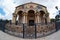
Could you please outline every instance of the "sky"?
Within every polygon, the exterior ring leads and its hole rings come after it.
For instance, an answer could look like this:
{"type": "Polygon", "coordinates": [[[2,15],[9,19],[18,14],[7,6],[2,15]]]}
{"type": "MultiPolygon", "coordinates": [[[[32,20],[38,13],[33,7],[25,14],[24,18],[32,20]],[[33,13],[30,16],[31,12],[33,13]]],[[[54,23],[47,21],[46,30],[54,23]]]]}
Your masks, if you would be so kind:
{"type": "Polygon", "coordinates": [[[58,10],[55,9],[55,6],[58,6],[58,9],[60,9],[60,0],[0,0],[0,19],[6,19],[11,20],[12,18],[12,14],[14,13],[16,5],[17,6],[25,3],[32,2],[36,3],[46,6],[48,11],[50,15],[49,14],[50,18],[55,18],[55,16],[59,13],[58,10]]]}

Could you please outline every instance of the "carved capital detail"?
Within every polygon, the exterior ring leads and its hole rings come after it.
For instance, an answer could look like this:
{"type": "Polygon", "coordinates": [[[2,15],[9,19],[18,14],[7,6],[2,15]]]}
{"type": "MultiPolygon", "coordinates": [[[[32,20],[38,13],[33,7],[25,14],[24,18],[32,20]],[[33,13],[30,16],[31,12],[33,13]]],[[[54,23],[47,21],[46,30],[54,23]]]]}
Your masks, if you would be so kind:
{"type": "Polygon", "coordinates": [[[25,12],[23,12],[23,16],[27,16],[27,13],[25,12]]]}
{"type": "Polygon", "coordinates": [[[15,18],[17,16],[14,12],[13,15],[15,18]]]}
{"type": "Polygon", "coordinates": [[[38,16],[41,14],[38,12],[36,12],[35,15],[38,16]]]}

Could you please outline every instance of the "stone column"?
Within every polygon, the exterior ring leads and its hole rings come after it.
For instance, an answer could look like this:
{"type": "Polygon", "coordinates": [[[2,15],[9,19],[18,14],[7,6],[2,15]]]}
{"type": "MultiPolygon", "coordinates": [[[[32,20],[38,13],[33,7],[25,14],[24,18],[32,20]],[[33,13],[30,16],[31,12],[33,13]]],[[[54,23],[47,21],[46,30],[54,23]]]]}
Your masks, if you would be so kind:
{"type": "MultiPolygon", "coordinates": [[[[41,24],[41,15],[39,15],[39,21],[41,24]]],[[[40,12],[39,14],[41,14],[40,12]]]]}
{"type": "Polygon", "coordinates": [[[45,17],[45,24],[49,23],[48,22],[48,14],[46,12],[45,17]]]}
{"type": "Polygon", "coordinates": [[[45,24],[46,18],[44,13],[43,18],[45,20],[43,20],[45,24]]]}
{"type": "Polygon", "coordinates": [[[50,19],[48,15],[47,20],[49,23],[50,21],[50,19]]]}
{"type": "Polygon", "coordinates": [[[25,15],[25,23],[27,23],[27,12],[25,15]]]}
{"type": "Polygon", "coordinates": [[[40,14],[37,12],[35,15],[35,17],[36,23],[40,23],[40,14]]]}
{"type": "Polygon", "coordinates": [[[15,24],[16,22],[16,14],[13,13],[12,23],[15,24]]]}
{"type": "Polygon", "coordinates": [[[49,13],[48,13],[46,14],[45,14],[47,22],[50,22],[49,13]]]}
{"type": "Polygon", "coordinates": [[[27,23],[27,13],[25,11],[23,14],[23,23],[27,23]]]}
{"type": "Polygon", "coordinates": [[[37,23],[37,15],[35,13],[35,23],[37,23]]]}
{"type": "Polygon", "coordinates": [[[20,15],[18,15],[18,23],[20,23],[20,19],[21,21],[20,16],[20,15]]]}
{"type": "Polygon", "coordinates": [[[40,16],[39,18],[40,14],[38,12],[37,17],[37,22],[40,23],[40,16]]]}

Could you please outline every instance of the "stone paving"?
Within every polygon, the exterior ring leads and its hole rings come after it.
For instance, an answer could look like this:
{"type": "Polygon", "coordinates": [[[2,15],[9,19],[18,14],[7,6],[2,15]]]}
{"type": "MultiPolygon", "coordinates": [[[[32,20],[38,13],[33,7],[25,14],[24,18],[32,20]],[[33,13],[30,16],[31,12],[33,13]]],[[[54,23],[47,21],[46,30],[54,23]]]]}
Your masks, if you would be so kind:
{"type": "Polygon", "coordinates": [[[13,36],[8,34],[1,31],[0,32],[0,40],[60,40],[60,30],[48,36],[40,38],[34,39],[25,39],[13,36]]]}

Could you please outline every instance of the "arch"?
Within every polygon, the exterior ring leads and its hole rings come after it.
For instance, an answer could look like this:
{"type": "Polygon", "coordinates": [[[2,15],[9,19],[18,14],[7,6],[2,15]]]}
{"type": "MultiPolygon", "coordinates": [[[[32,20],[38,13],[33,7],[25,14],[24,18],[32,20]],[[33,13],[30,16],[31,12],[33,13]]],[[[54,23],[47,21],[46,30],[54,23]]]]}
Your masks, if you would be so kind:
{"type": "Polygon", "coordinates": [[[29,10],[28,13],[34,13],[34,10],[29,10]]]}
{"type": "Polygon", "coordinates": [[[18,13],[18,15],[22,15],[23,11],[18,11],[17,15],[18,13]]]}
{"type": "Polygon", "coordinates": [[[35,11],[33,10],[29,10],[28,12],[28,16],[34,16],[35,11]]]}
{"type": "Polygon", "coordinates": [[[42,9],[40,12],[42,14],[39,14],[43,16],[45,13],[42,9]]]}
{"type": "Polygon", "coordinates": [[[23,15],[23,11],[20,11],[17,13],[18,17],[18,22],[19,24],[22,23],[23,18],[22,20],[23,15]]]}
{"type": "Polygon", "coordinates": [[[34,15],[35,11],[33,10],[29,10],[28,13],[28,22],[29,26],[33,26],[35,22],[35,13],[34,15]]]}
{"type": "Polygon", "coordinates": [[[46,13],[42,10],[38,12],[40,12],[40,15],[41,23],[45,23],[44,14],[46,13]]]}

